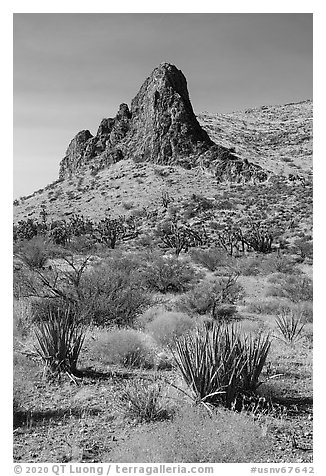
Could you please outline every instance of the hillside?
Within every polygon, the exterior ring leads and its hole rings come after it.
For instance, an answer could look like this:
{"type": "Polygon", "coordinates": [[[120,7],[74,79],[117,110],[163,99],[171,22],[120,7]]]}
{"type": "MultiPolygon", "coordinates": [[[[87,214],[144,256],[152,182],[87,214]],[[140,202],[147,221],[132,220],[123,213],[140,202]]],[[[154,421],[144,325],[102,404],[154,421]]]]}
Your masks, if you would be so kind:
{"type": "Polygon", "coordinates": [[[156,224],[147,218],[153,214],[160,219],[170,212],[162,203],[162,195],[168,196],[170,205],[175,207],[183,220],[195,219],[207,225],[214,221],[220,226],[255,217],[284,232],[289,229],[295,234],[301,232],[311,234],[312,228],[312,101],[276,106],[268,106],[227,114],[201,113],[196,119],[190,100],[185,77],[176,67],[163,62],[145,81],[129,107],[121,103],[116,118],[103,118],[95,135],[87,130],[81,131],[72,139],[60,164],[59,180],[32,194],[14,201],[14,223],[27,218],[39,219],[41,212],[45,210],[48,221],[67,219],[74,214],[81,214],[96,222],[106,216],[131,216],[138,220],[140,229],[146,230],[156,224]],[[192,203],[197,197],[210,201],[209,213],[192,203]],[[189,212],[189,208],[197,207],[197,212],[189,212]]]}
{"type": "Polygon", "coordinates": [[[62,179],[27,197],[15,202],[14,213],[14,221],[30,218],[38,218],[44,206],[50,219],[66,219],[75,213],[97,220],[109,215],[142,216],[145,229],[148,212],[160,210],[164,214],[166,210],[162,208],[162,194],[167,192],[175,205],[185,209],[193,194],[215,200],[218,220],[224,222],[236,215],[242,219],[259,211],[269,214],[269,218],[281,221],[288,226],[294,221],[298,232],[312,233],[312,169],[311,102],[305,102],[292,105],[255,109],[249,112],[220,115],[200,114],[199,120],[213,138],[227,147],[232,143],[242,156],[263,164],[276,174],[267,183],[231,183],[227,181],[221,183],[204,168],[199,166],[189,169],[176,165],[158,165],[147,162],[136,163],[131,159],[120,161],[100,171],[81,170],[69,178],[62,179]],[[301,126],[294,130],[293,119],[288,119],[288,129],[284,117],[292,118],[298,110],[297,123],[301,126]],[[269,129],[267,118],[273,116],[274,133],[269,129]],[[289,180],[289,174],[303,176],[305,180],[289,180]],[[284,161],[291,148],[293,162],[284,161]],[[262,142],[255,127],[267,138],[262,142]],[[238,118],[242,116],[247,118],[246,129],[243,121],[238,118]],[[220,131],[223,125],[223,135],[220,131]]]}
{"type": "Polygon", "coordinates": [[[226,147],[234,147],[239,154],[276,173],[283,174],[295,173],[304,174],[311,172],[312,168],[312,131],[313,105],[311,99],[301,102],[275,106],[267,106],[226,114],[213,114],[205,112],[198,115],[199,122],[213,140],[226,147]]]}

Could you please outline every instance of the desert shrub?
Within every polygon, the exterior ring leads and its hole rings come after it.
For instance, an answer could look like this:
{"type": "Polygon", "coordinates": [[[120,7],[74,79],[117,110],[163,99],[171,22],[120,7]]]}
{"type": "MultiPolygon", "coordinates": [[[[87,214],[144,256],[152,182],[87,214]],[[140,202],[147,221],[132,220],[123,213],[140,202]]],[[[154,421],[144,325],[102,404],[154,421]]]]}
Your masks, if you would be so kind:
{"type": "Polygon", "coordinates": [[[132,329],[114,329],[110,331],[102,333],[95,344],[94,344],[92,352],[100,361],[107,365],[112,364],[119,364],[127,367],[146,368],[151,368],[154,366],[155,356],[155,345],[149,336],[139,331],[132,329]]]}
{"type": "Polygon", "coordinates": [[[217,411],[211,416],[201,408],[185,406],[171,421],[161,422],[154,425],[144,426],[137,428],[126,441],[118,445],[110,455],[110,459],[115,462],[123,461],[127,463],[244,463],[262,462],[272,457],[273,453],[272,441],[268,435],[264,436],[260,427],[253,419],[246,415],[222,410],[217,411]]]}
{"type": "Polygon", "coordinates": [[[264,274],[280,273],[285,274],[299,274],[301,273],[300,269],[296,267],[296,264],[294,259],[288,256],[284,255],[272,255],[266,256],[262,263],[261,267],[264,274]]]}
{"type": "Polygon", "coordinates": [[[237,264],[237,268],[241,275],[244,276],[256,276],[260,274],[263,274],[262,265],[262,257],[260,256],[252,256],[248,257],[244,257],[240,260],[238,260],[237,264]]]}
{"type": "Polygon", "coordinates": [[[218,321],[227,322],[237,317],[237,313],[238,313],[236,306],[231,304],[220,304],[215,307],[213,315],[214,319],[218,321]]]}
{"type": "Polygon", "coordinates": [[[140,281],[138,272],[132,268],[132,264],[128,267],[126,262],[124,267],[120,266],[115,262],[116,266],[113,268],[108,263],[97,266],[90,272],[84,276],[80,289],[80,299],[83,307],[84,313],[88,318],[92,322],[99,325],[130,325],[136,317],[139,314],[150,305],[151,299],[147,291],[140,281]]]}
{"type": "Polygon", "coordinates": [[[141,248],[145,248],[152,249],[155,244],[155,238],[152,234],[148,233],[141,233],[135,241],[135,245],[136,244],[141,248]]]}
{"type": "Polygon", "coordinates": [[[296,303],[303,301],[313,301],[313,285],[312,281],[309,277],[298,275],[283,275],[279,274],[272,279],[273,285],[268,288],[265,295],[270,296],[285,297],[296,303]]]}
{"type": "MultiPolygon", "coordinates": [[[[210,281],[204,281],[198,284],[179,300],[179,306],[181,310],[194,314],[211,314],[214,318],[218,319],[219,316],[223,315],[224,305],[233,305],[239,301],[244,295],[244,291],[242,286],[236,282],[237,278],[235,275],[228,278],[221,278],[210,281]]],[[[236,307],[229,307],[229,314],[236,313],[236,307]]]]}
{"type": "Polygon", "coordinates": [[[138,422],[151,422],[163,420],[169,418],[172,412],[172,408],[168,406],[166,401],[164,401],[163,394],[164,385],[159,379],[152,381],[141,379],[136,379],[124,386],[124,387],[118,394],[118,406],[123,415],[129,419],[138,422]]]}
{"type": "Polygon", "coordinates": [[[193,329],[196,324],[194,320],[185,314],[178,312],[163,312],[155,317],[152,321],[147,324],[144,330],[155,339],[159,344],[164,345],[172,344],[175,339],[186,333],[190,330],[193,329]]]}
{"type": "Polygon", "coordinates": [[[203,212],[214,209],[215,205],[215,200],[209,199],[202,195],[192,194],[192,196],[187,199],[183,201],[184,214],[184,218],[187,219],[193,218],[203,212]]]}
{"type": "Polygon", "coordinates": [[[144,331],[145,327],[157,317],[161,314],[166,312],[167,310],[163,305],[159,304],[157,305],[151,306],[150,308],[146,309],[143,313],[139,315],[134,323],[134,327],[144,331]]]}
{"type": "Polygon", "coordinates": [[[15,299],[19,300],[30,295],[30,281],[33,277],[31,271],[25,267],[17,265],[14,260],[13,281],[13,295],[15,299]]]}
{"type": "MultiPolygon", "coordinates": [[[[204,227],[192,226],[184,223],[180,223],[174,216],[172,219],[167,219],[162,222],[158,223],[156,230],[156,235],[160,240],[163,246],[174,249],[175,254],[178,258],[183,249],[186,252],[192,247],[202,246],[208,243],[208,237],[204,227]]],[[[169,206],[169,213],[172,213],[172,208],[169,206]]]]}
{"type": "Polygon", "coordinates": [[[123,256],[118,259],[115,255],[90,268],[89,263],[92,256],[88,255],[82,257],[72,254],[62,255],[63,266],[54,265],[44,270],[34,269],[32,270],[25,266],[16,270],[14,274],[14,290],[16,296],[37,296],[40,301],[36,303],[42,315],[42,308],[49,300],[66,302],[71,307],[78,309],[81,317],[87,322],[93,322],[99,325],[115,324],[120,325],[130,324],[137,314],[142,312],[149,304],[151,300],[148,291],[142,284],[138,261],[134,256],[123,256]]]}
{"type": "Polygon", "coordinates": [[[246,310],[251,313],[260,314],[278,315],[283,312],[293,312],[297,314],[302,322],[309,323],[313,323],[313,305],[312,301],[292,302],[285,298],[280,299],[276,299],[272,297],[272,298],[261,299],[250,302],[246,304],[246,310]]]}
{"type": "MultiPolygon", "coordinates": [[[[99,245],[93,237],[89,235],[85,235],[75,236],[75,235],[71,238],[70,242],[65,245],[65,249],[68,253],[75,254],[90,255],[97,252],[101,245],[99,245]]],[[[57,254],[59,254],[59,249],[57,249],[57,254]]],[[[61,254],[62,256],[62,251],[61,254]]]]}
{"type": "Polygon", "coordinates": [[[52,263],[52,265],[43,269],[35,267],[31,268],[27,265],[17,266],[14,272],[14,284],[15,292],[25,297],[54,298],[59,298],[72,302],[78,300],[79,296],[79,287],[84,273],[91,256],[81,257],[68,253],[67,254],[61,249],[55,249],[56,257],[61,259],[59,264],[52,263]]]}
{"type": "Polygon", "coordinates": [[[205,267],[210,271],[214,271],[218,268],[230,264],[230,257],[224,252],[219,249],[215,248],[211,248],[207,250],[195,249],[191,250],[191,257],[195,263],[198,263],[205,267]]]}
{"type": "Polygon", "coordinates": [[[21,242],[17,247],[17,255],[30,269],[37,268],[44,268],[49,257],[48,246],[45,242],[43,238],[36,236],[28,241],[21,242]]]}
{"type": "Polygon", "coordinates": [[[295,248],[300,255],[302,259],[308,258],[311,259],[313,258],[313,244],[311,240],[310,242],[310,237],[303,237],[296,240],[295,240],[294,244],[295,248]]]}
{"type": "Polygon", "coordinates": [[[147,287],[152,290],[158,291],[164,294],[168,292],[183,292],[187,290],[192,282],[199,276],[194,269],[189,263],[180,260],[175,257],[168,256],[168,257],[159,256],[145,267],[142,273],[142,277],[147,287]]]}
{"type": "MultiPolygon", "coordinates": [[[[26,220],[20,220],[13,228],[13,236],[14,242],[16,242],[20,240],[29,240],[36,236],[40,231],[39,223],[36,220],[29,218],[26,220]]],[[[23,197],[20,199],[23,200],[23,197]]]]}
{"type": "Polygon", "coordinates": [[[212,406],[222,405],[228,408],[234,407],[239,397],[249,392],[255,392],[260,385],[259,378],[266,361],[271,343],[269,336],[261,334],[253,335],[242,332],[240,327],[221,325],[215,325],[209,328],[205,327],[199,328],[194,332],[178,340],[173,355],[182,377],[191,392],[190,396],[195,403],[212,406]]]}
{"type": "Polygon", "coordinates": [[[258,299],[254,301],[248,302],[245,309],[249,312],[257,314],[266,314],[275,315],[279,313],[282,309],[289,308],[289,304],[283,301],[278,300],[273,298],[269,298],[265,299],[258,299]]]}

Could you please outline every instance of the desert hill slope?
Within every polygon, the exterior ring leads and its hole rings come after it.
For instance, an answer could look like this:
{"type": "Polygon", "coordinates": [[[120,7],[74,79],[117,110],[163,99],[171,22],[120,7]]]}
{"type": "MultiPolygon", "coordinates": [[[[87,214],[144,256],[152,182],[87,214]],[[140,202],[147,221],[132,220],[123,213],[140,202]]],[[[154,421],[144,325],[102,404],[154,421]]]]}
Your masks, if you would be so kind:
{"type": "Polygon", "coordinates": [[[208,133],[212,140],[217,141],[225,147],[234,147],[238,154],[276,173],[286,174],[295,172],[302,174],[312,172],[312,134],[313,104],[311,100],[306,100],[301,102],[272,106],[266,106],[225,114],[214,114],[205,112],[198,115],[199,123],[208,133]]]}
{"type": "Polygon", "coordinates": [[[147,216],[150,211],[156,211],[162,207],[162,194],[168,195],[174,205],[187,208],[187,202],[194,196],[202,196],[214,202],[217,208],[227,217],[234,214],[248,216],[260,211],[272,217],[280,217],[291,224],[295,219],[304,231],[311,230],[312,160],[312,102],[308,101],[280,106],[265,106],[240,112],[221,114],[202,113],[196,118],[191,105],[185,77],[175,66],[163,62],[145,81],[129,108],[125,103],[121,105],[115,118],[103,119],[95,136],[88,131],[81,131],[72,140],[60,165],[59,180],[28,196],[14,201],[14,221],[30,218],[39,218],[41,211],[45,209],[49,219],[65,219],[76,213],[97,221],[106,216],[130,215],[147,216]]]}

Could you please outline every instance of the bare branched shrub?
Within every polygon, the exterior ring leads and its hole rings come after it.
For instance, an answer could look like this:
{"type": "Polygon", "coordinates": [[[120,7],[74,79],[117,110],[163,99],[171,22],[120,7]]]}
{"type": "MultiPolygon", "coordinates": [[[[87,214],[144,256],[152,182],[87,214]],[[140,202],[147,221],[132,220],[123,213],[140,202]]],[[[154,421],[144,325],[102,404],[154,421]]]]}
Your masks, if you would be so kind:
{"type": "Polygon", "coordinates": [[[237,281],[239,275],[235,273],[226,278],[221,278],[210,281],[204,281],[195,286],[184,296],[179,300],[179,307],[186,312],[193,314],[198,314],[202,315],[207,314],[211,315],[215,319],[223,318],[223,314],[235,315],[236,309],[233,305],[237,303],[244,295],[244,289],[237,281]],[[225,305],[229,305],[229,313],[226,309],[225,305]]]}
{"type": "Polygon", "coordinates": [[[151,300],[145,287],[142,283],[138,269],[138,262],[127,257],[118,258],[115,256],[92,268],[89,267],[90,255],[80,257],[71,253],[62,255],[61,262],[46,269],[21,269],[16,272],[17,288],[16,293],[25,296],[38,298],[35,306],[39,308],[42,314],[43,305],[40,299],[48,306],[51,299],[61,308],[61,304],[67,305],[71,308],[78,309],[81,317],[87,322],[91,322],[101,325],[114,324],[123,325],[128,324],[149,305],[151,300]]]}
{"type": "Polygon", "coordinates": [[[173,249],[177,257],[179,256],[182,251],[187,252],[192,247],[200,246],[206,244],[208,241],[208,237],[205,228],[192,227],[186,224],[179,223],[177,219],[173,219],[159,224],[157,228],[157,234],[164,246],[173,249]]]}
{"type": "Polygon", "coordinates": [[[49,246],[42,237],[36,236],[29,240],[21,242],[19,245],[16,245],[16,256],[27,266],[31,269],[43,269],[47,262],[49,258],[49,246]]]}

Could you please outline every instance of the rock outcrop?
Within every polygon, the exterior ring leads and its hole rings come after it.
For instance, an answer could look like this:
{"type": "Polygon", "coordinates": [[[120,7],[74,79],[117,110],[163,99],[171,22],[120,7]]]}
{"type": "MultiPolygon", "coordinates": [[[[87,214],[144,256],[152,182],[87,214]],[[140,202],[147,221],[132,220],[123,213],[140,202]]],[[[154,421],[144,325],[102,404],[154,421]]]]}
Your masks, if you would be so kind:
{"type": "Polygon", "coordinates": [[[100,169],[120,160],[132,158],[136,161],[146,161],[163,165],[177,164],[187,168],[199,166],[206,168],[221,180],[244,181],[255,179],[261,181],[266,179],[268,174],[258,166],[254,165],[232,153],[230,149],[216,144],[210,139],[206,131],[199,124],[193,111],[188,92],[186,79],[182,72],[169,63],[161,63],[151,74],[142,85],[139,92],[132,101],[130,111],[127,104],[121,104],[115,118],[106,118],[101,121],[95,137],[87,130],[79,132],[69,145],[65,156],[60,165],[60,178],[64,178],[74,173],[86,165],[93,169],[100,169]]]}
{"type": "Polygon", "coordinates": [[[174,66],[167,63],[163,63],[153,71],[150,77],[145,81],[137,95],[131,103],[131,124],[130,133],[126,139],[126,154],[138,160],[145,160],[164,165],[178,162],[193,155],[198,155],[209,148],[213,144],[208,135],[200,126],[193,111],[188,92],[186,79],[181,71],[174,66]]]}

